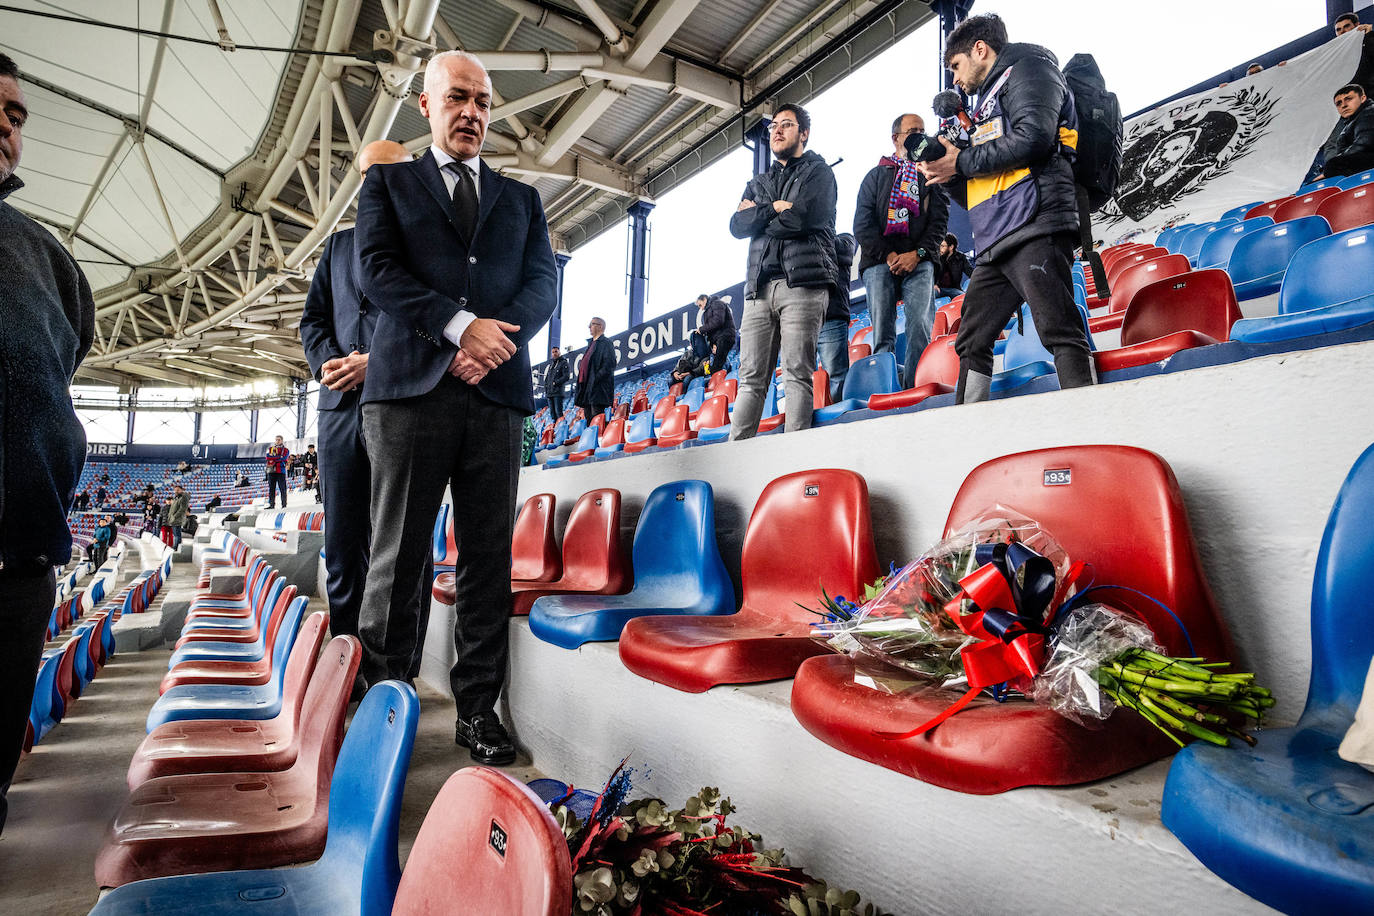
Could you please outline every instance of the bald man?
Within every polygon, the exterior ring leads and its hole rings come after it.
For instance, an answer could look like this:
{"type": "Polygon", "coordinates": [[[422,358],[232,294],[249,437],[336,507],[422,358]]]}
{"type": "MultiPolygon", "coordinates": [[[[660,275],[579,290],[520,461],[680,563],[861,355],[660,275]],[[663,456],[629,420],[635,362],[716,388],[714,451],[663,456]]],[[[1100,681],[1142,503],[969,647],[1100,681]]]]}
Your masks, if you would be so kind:
{"type": "MultiPolygon", "coordinates": [[[[300,327],[304,350],[314,376],[322,385],[318,398],[319,480],[325,515],[325,558],[331,632],[358,636],[358,619],[369,563],[371,461],[362,435],[361,396],[367,373],[370,345],[378,314],[360,291],[358,260],[352,228],[335,233],[324,245],[305,304],[300,327]]],[[[374,166],[412,161],[412,155],[398,142],[383,140],[367,144],[356,159],[360,173],[374,166]]],[[[427,568],[425,577],[417,583],[422,608],[419,634],[427,623],[432,568],[427,568]]],[[[417,647],[410,676],[417,674],[420,655],[417,647]]]]}

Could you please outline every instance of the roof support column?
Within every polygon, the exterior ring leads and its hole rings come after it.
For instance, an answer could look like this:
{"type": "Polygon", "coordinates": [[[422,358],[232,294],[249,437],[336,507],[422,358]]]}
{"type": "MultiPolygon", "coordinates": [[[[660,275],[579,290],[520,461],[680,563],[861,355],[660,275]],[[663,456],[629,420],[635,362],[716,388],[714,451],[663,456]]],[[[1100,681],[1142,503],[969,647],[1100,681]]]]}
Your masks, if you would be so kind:
{"type": "Polygon", "coordinates": [[[753,174],[758,175],[766,173],[772,163],[771,149],[769,144],[771,120],[764,118],[747,130],[744,135],[746,140],[743,145],[753,153],[753,174]]]}
{"type": "Polygon", "coordinates": [[[548,322],[548,344],[550,348],[561,345],[561,336],[562,310],[564,291],[565,267],[571,259],[571,255],[564,251],[559,251],[554,254],[557,272],[556,303],[555,308],[548,322]]]}
{"type": "MultiPolygon", "coordinates": [[[[941,89],[953,89],[952,75],[944,63],[948,38],[958,24],[968,15],[974,0],[935,0],[930,5],[939,14],[941,35],[939,45],[938,72],[937,81],[941,89]]],[[[1328,0],[1329,5],[1334,0],[1328,0]]]]}
{"type": "Polygon", "coordinates": [[[629,261],[629,300],[628,327],[633,328],[643,322],[649,275],[649,252],[650,230],[648,218],[655,205],[651,201],[640,199],[630,206],[627,211],[630,218],[629,261]]]}
{"type": "Polygon", "coordinates": [[[307,427],[308,400],[307,391],[307,383],[303,380],[295,380],[293,383],[296,389],[296,439],[305,438],[307,427]]]}

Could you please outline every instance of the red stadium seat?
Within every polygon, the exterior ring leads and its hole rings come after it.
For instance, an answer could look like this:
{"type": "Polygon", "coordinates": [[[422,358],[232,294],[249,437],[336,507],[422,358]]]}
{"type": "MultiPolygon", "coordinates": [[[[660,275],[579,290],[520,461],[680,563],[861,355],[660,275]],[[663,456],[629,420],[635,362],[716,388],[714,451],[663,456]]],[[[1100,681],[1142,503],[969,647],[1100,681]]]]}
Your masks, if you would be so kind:
{"type": "Polygon", "coordinates": [[[1168,255],[1169,251],[1163,247],[1150,246],[1125,253],[1113,260],[1110,266],[1104,265],[1109,283],[1115,292],[1115,281],[1117,277],[1130,267],[1143,262],[1168,255]]]}
{"type": "Polygon", "coordinates": [[[669,386],[668,393],[674,400],[674,402],[684,394],[685,390],[685,384],[682,382],[675,382],[669,386]]]}
{"type": "Polygon", "coordinates": [[[728,428],[731,422],[728,410],[729,398],[722,393],[708,398],[704,403],[696,418],[691,425],[700,437],[702,430],[728,428]]]}
{"type": "Polygon", "coordinates": [[[629,402],[622,401],[614,407],[612,415],[612,420],[623,420],[628,418],[631,411],[629,402]]]}
{"type": "Polygon", "coordinates": [[[853,334],[849,342],[851,346],[857,344],[864,343],[871,334],[873,329],[871,325],[863,327],[853,334]]]}
{"type": "Polygon", "coordinates": [[[563,916],[574,911],[572,868],[566,838],[549,810],[530,789],[496,769],[470,766],[451,775],[431,805],[409,854],[396,894],[393,912],[410,916],[437,916],[459,912],[476,912],[530,916],[563,916]],[[466,900],[472,907],[457,904],[466,900]]]}
{"type": "Polygon", "coordinates": [[[848,357],[851,364],[872,355],[871,346],[867,343],[855,343],[848,346],[848,357]]]}
{"type": "Polygon", "coordinates": [[[720,393],[717,389],[724,383],[728,374],[728,370],[721,368],[711,373],[707,380],[706,390],[708,397],[720,393]]]}
{"type": "Polygon", "coordinates": [[[689,408],[687,404],[678,404],[669,411],[659,431],[657,445],[661,447],[670,447],[679,445],[688,440],[696,438],[696,432],[689,427],[689,408]]]}
{"type": "MultiPolygon", "coordinates": [[[[1136,588],[1172,609],[1168,612],[1134,594],[1113,589],[1102,600],[1145,619],[1169,654],[1228,660],[1230,643],[1206,582],[1176,479],[1161,457],[1139,448],[1110,445],[1084,445],[1028,451],[991,460],[972,470],[957,493],[944,529],[947,536],[999,503],[1041,523],[1075,560],[1088,562],[1093,584],[1136,588]],[[1060,471],[1066,485],[1044,486],[1046,471],[1060,471]]],[[[955,699],[942,691],[918,691],[892,695],[857,684],[851,659],[836,655],[807,660],[799,670],[792,691],[792,711],[809,732],[844,752],[947,789],[986,795],[1025,785],[1066,785],[1104,778],[1167,755],[1176,745],[1141,717],[1120,712],[1095,729],[1080,726],[1046,706],[1019,701],[1000,704],[981,697],[929,732],[909,739],[886,739],[877,733],[902,733],[932,719],[955,699]]]]}
{"type": "Polygon", "coordinates": [[[646,393],[642,391],[636,393],[631,401],[630,414],[636,414],[649,409],[649,401],[646,393]]]}
{"type": "Polygon", "coordinates": [[[193,684],[232,684],[248,686],[267,684],[272,674],[272,655],[282,623],[287,618],[286,609],[298,592],[294,585],[286,585],[282,590],[263,637],[264,652],[261,658],[252,660],[191,659],[174,665],[163,678],[159,688],[160,695],[175,686],[193,684]]]}
{"type": "MultiPolygon", "coordinates": [[[[303,717],[298,758],[284,772],[187,774],[158,777],[138,786],[115,818],[95,862],[95,876],[100,887],[113,887],[152,877],[279,866],[316,860],[323,853],[326,839],[329,788],[343,735],[341,710],[334,716],[303,717]]],[[[347,694],[339,690],[334,697],[336,706],[346,706],[347,694]]]]}
{"type": "Polygon", "coordinates": [[[1276,223],[1307,216],[1316,215],[1320,204],[1326,199],[1341,193],[1341,189],[1337,187],[1326,187],[1298,196],[1291,197],[1285,201],[1270,214],[1276,223]]]}
{"type": "Polygon", "coordinates": [[[869,397],[868,407],[873,410],[883,410],[912,406],[934,395],[953,393],[957,385],[959,373],[959,360],[954,348],[956,338],[953,333],[933,339],[923,352],[919,360],[911,388],[888,394],[875,394],[869,397]]]}
{"type": "Polygon", "coordinates": [[[514,599],[513,612],[518,615],[527,615],[534,600],[545,595],[560,594],[625,594],[632,584],[630,565],[622,545],[620,530],[621,514],[621,495],[618,490],[609,488],[589,491],[579,498],[568,519],[562,546],[562,576],[553,582],[513,584],[514,599]]]}
{"type": "Polygon", "coordinates": [[[661,422],[667,414],[676,403],[676,396],[669,394],[660,398],[654,407],[654,415],[656,420],[661,422]]]}
{"type": "Polygon", "coordinates": [[[817,368],[813,373],[813,410],[818,410],[823,407],[830,406],[833,402],[830,392],[829,377],[828,372],[823,368],[817,368]]]}
{"type": "Polygon", "coordinates": [[[1315,215],[1325,218],[1334,233],[1374,224],[1374,184],[1358,186],[1321,200],[1315,215]]]}
{"type": "Polygon", "coordinates": [[[1130,265],[1111,281],[1112,293],[1108,314],[1090,317],[1088,323],[1090,332],[1095,333],[1119,328],[1132,299],[1140,288],[1162,279],[1189,272],[1192,268],[1188,258],[1181,254],[1169,254],[1130,265]]]}
{"type": "Polygon", "coordinates": [[[1094,357],[1098,371],[1102,372],[1159,362],[1184,349],[1210,345],[1229,339],[1231,326],[1242,317],[1229,275],[1223,270],[1211,269],[1191,272],[1151,283],[1136,292],[1122,323],[1121,348],[1095,352],[1094,357]]]}
{"type": "Polygon", "coordinates": [[[791,676],[803,659],[828,651],[809,636],[816,616],[798,605],[818,607],[822,588],[830,595],[858,596],[879,574],[873,543],[867,486],[863,478],[852,470],[820,469],[788,474],[769,483],[757,501],[746,532],[741,556],[742,606],[737,614],[721,616],[652,616],[630,619],[621,634],[619,652],[626,666],[642,676],[687,692],[702,692],[717,684],[767,681],[791,676]]]}
{"type": "Polygon", "coordinates": [[[1275,211],[1294,197],[1290,195],[1257,205],[1247,211],[1244,218],[1247,219],[1258,216],[1267,216],[1274,217],[1275,211]]]}
{"type": "Polygon", "coordinates": [[[561,558],[554,534],[556,498],[553,494],[544,493],[535,495],[526,500],[515,522],[512,544],[512,584],[520,582],[549,582],[557,579],[562,573],[561,558]]]}
{"type": "Polygon", "coordinates": [[[282,710],[276,718],[261,720],[204,719],[166,722],[149,733],[135,752],[125,780],[131,790],[155,777],[192,773],[267,772],[284,770],[294,763],[300,750],[300,724],[303,718],[330,714],[340,700],[346,706],[361,657],[361,646],[355,636],[335,636],[311,672],[307,670],[305,657],[314,658],[325,640],[326,620],[319,614],[308,616],[295,643],[302,647],[302,661],[287,670],[284,680],[282,710]]]}

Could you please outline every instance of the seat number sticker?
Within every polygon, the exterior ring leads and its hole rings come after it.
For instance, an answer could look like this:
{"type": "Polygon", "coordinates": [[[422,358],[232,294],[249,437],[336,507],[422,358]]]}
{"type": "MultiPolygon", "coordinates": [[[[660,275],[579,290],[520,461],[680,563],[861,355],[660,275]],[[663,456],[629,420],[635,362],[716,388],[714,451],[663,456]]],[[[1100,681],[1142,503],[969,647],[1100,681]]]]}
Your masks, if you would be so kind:
{"type": "Polygon", "coordinates": [[[819,485],[815,484],[804,484],[804,497],[817,497],[819,494],[819,485]]]}
{"type": "Polygon", "coordinates": [[[508,838],[507,832],[493,819],[490,826],[489,844],[500,856],[504,858],[506,853],[508,838]]]}
{"type": "Polygon", "coordinates": [[[1068,468],[1060,468],[1056,469],[1044,469],[1043,474],[1043,484],[1046,486],[1058,486],[1071,485],[1072,479],[1072,471],[1068,468]]]}

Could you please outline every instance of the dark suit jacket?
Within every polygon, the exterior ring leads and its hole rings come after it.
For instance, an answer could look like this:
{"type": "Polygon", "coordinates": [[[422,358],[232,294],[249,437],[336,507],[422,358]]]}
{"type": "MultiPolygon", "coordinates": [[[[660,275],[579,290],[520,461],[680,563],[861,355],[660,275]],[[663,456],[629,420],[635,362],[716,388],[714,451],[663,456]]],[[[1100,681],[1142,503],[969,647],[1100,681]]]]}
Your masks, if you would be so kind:
{"type": "MultiPolygon", "coordinates": [[[[584,407],[599,405],[610,405],[614,399],[613,375],[617,361],[614,347],[610,339],[603,335],[593,343],[589,339],[589,350],[582,356],[583,361],[590,360],[586,381],[576,387],[575,406],[584,407]]],[[[578,376],[581,372],[579,363],[578,376]]]]}
{"type": "MultiPolygon", "coordinates": [[[[326,241],[303,308],[300,331],[306,357],[315,378],[319,381],[322,365],[329,360],[344,357],[354,350],[368,354],[377,318],[376,308],[370,309],[360,290],[360,265],[356,254],[354,230],[348,229],[334,234],[326,241]]],[[[318,410],[331,410],[350,405],[359,396],[358,392],[337,392],[321,386],[318,399],[318,410]]]]}
{"type": "Polygon", "coordinates": [[[488,399],[530,415],[534,410],[527,344],[551,314],[556,304],[556,272],[540,197],[532,187],[497,175],[483,163],[480,170],[480,206],[474,237],[469,245],[454,224],[452,201],[431,153],[414,162],[380,165],[369,168],[359,199],[356,235],[363,293],[380,311],[373,337],[363,403],[414,397],[429,392],[443,379],[457,347],[442,337],[443,328],[463,308],[482,318],[497,318],[522,327],[509,335],[519,348],[516,355],[486,376],[476,387],[488,399]]]}

